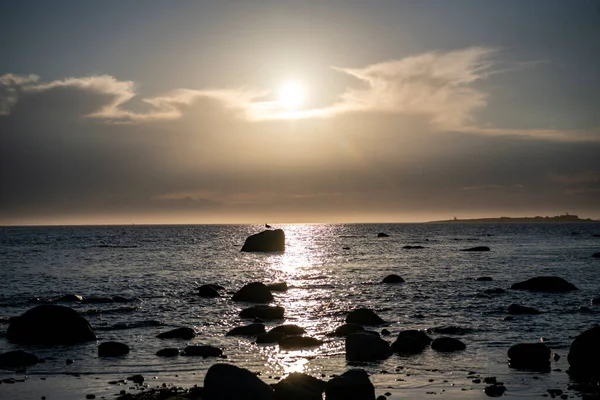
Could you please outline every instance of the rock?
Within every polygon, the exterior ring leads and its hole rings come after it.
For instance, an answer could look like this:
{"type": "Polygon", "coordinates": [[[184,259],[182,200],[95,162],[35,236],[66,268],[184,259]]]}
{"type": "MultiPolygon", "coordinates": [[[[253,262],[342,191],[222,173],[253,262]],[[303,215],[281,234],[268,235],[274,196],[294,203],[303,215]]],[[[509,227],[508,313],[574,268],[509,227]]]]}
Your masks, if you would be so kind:
{"type": "Polygon", "coordinates": [[[133,381],[135,383],[139,385],[142,385],[144,381],[145,380],[143,376],[139,374],[137,374],[127,378],[127,380],[133,381]]]}
{"type": "Polygon", "coordinates": [[[66,294],[68,295],[64,295],[56,297],[51,299],[52,302],[81,302],[85,299],[80,295],[74,294],[66,294]]]}
{"type": "Polygon", "coordinates": [[[542,313],[538,310],[534,308],[523,306],[516,304],[513,303],[508,306],[507,311],[510,314],[515,315],[530,314],[535,315],[540,314],[542,313]]]}
{"type": "Polygon", "coordinates": [[[600,377],[600,326],[595,326],[578,335],[572,343],[567,357],[570,367],[569,371],[572,375],[600,377]]]}
{"type": "Polygon", "coordinates": [[[388,342],[375,335],[364,332],[356,332],[347,336],[345,341],[346,359],[349,361],[376,361],[386,359],[393,353],[388,342]]]}
{"type": "Polygon", "coordinates": [[[361,369],[353,369],[333,378],[327,382],[325,389],[325,400],[375,400],[375,391],[374,387],[365,371],[361,369]]]}
{"type": "Polygon", "coordinates": [[[481,252],[490,251],[490,248],[487,246],[477,246],[475,247],[474,247],[463,249],[460,251],[473,252],[481,252]]]}
{"type": "Polygon", "coordinates": [[[422,352],[430,344],[432,340],[425,332],[417,330],[406,330],[400,332],[395,342],[391,345],[391,349],[395,352],[401,354],[416,354],[422,352]]]}
{"type": "Polygon", "coordinates": [[[81,303],[88,304],[100,304],[113,303],[114,301],[112,297],[93,297],[89,298],[84,298],[81,303]]]}
{"type": "Polygon", "coordinates": [[[582,313],[594,313],[594,311],[590,308],[586,306],[579,306],[576,311],[582,313]]]}
{"type": "Polygon", "coordinates": [[[466,345],[461,341],[457,339],[449,337],[441,337],[433,340],[431,344],[432,349],[441,352],[451,352],[460,351],[466,349],[466,345]]]}
{"type": "Polygon", "coordinates": [[[427,332],[439,334],[452,335],[463,335],[468,334],[473,332],[472,328],[456,326],[448,325],[450,326],[440,326],[427,329],[427,332]]]}
{"type": "Polygon", "coordinates": [[[484,290],[484,293],[487,294],[503,294],[507,291],[501,288],[491,288],[493,289],[488,289],[484,290]]]}
{"type": "Polygon", "coordinates": [[[165,348],[158,351],[157,351],[156,355],[162,357],[172,357],[177,356],[181,353],[179,353],[179,349],[175,348],[165,348]]]}
{"type": "Polygon", "coordinates": [[[284,338],[282,337],[288,336],[284,333],[278,332],[268,332],[261,334],[257,335],[256,339],[256,343],[259,344],[271,344],[278,343],[279,339],[284,338]]]}
{"type": "Polygon", "coordinates": [[[593,256],[591,257],[596,258],[600,258],[600,252],[597,252],[591,255],[593,256]]]}
{"type": "Polygon", "coordinates": [[[207,345],[189,345],[184,350],[184,354],[187,356],[191,356],[212,357],[217,357],[222,355],[223,353],[222,349],[213,346],[207,345]]]}
{"type": "Polygon", "coordinates": [[[426,247],[419,245],[406,245],[402,247],[404,248],[402,249],[422,249],[426,247]]]}
{"type": "Polygon", "coordinates": [[[179,339],[183,339],[188,340],[194,338],[196,335],[195,331],[191,328],[185,327],[180,327],[182,328],[177,328],[157,335],[156,337],[162,339],[173,339],[171,338],[179,339]]]}
{"type": "Polygon", "coordinates": [[[550,360],[551,350],[543,343],[521,343],[512,346],[508,351],[509,365],[510,367],[518,369],[523,369],[537,371],[550,371],[550,360]]]}
{"type": "Polygon", "coordinates": [[[319,347],[324,342],[315,338],[302,336],[284,336],[278,340],[278,342],[280,349],[292,350],[313,347],[319,347]]]}
{"type": "Polygon", "coordinates": [[[506,387],[502,385],[490,385],[485,388],[484,391],[485,394],[490,397],[500,397],[505,393],[506,389],[506,387]]]}
{"type": "Polygon", "coordinates": [[[275,400],[275,393],[271,387],[250,371],[230,364],[218,363],[211,366],[206,373],[204,381],[204,392],[202,398],[204,400],[275,400]]]}
{"type": "Polygon", "coordinates": [[[268,289],[272,292],[274,291],[277,292],[285,292],[288,290],[288,286],[286,282],[279,282],[277,283],[271,283],[266,285],[268,289]]]}
{"type": "Polygon", "coordinates": [[[394,274],[393,274],[386,276],[382,281],[382,283],[404,283],[405,281],[403,278],[398,275],[394,274]]]}
{"type": "Polygon", "coordinates": [[[212,286],[214,285],[206,284],[201,286],[196,290],[198,290],[197,294],[201,297],[208,298],[220,297],[220,295],[218,291],[212,286]]]}
{"type": "Polygon", "coordinates": [[[118,342],[110,341],[101,343],[98,347],[98,357],[117,357],[122,356],[129,353],[130,351],[129,347],[125,344],[118,342]]]}
{"type": "Polygon", "coordinates": [[[280,229],[275,230],[266,230],[250,236],[246,239],[241,251],[246,252],[285,252],[285,236],[284,231],[280,229]]]}
{"type": "Polygon", "coordinates": [[[511,289],[532,291],[537,292],[551,292],[551,293],[572,291],[578,289],[577,287],[562,278],[554,276],[540,276],[529,279],[525,281],[516,283],[511,286],[511,289]]]}
{"type": "Polygon", "coordinates": [[[262,320],[284,319],[284,308],[279,306],[273,306],[259,305],[244,309],[240,312],[239,316],[243,318],[258,318],[262,320]]]}
{"type": "Polygon", "coordinates": [[[261,334],[266,333],[265,324],[255,323],[246,326],[242,326],[234,328],[228,332],[227,332],[226,336],[252,336],[261,334]]]}
{"type": "Polygon", "coordinates": [[[127,303],[131,302],[140,301],[139,299],[135,298],[129,298],[122,296],[117,295],[117,296],[112,297],[113,302],[120,303],[127,303]]]}
{"type": "Polygon", "coordinates": [[[325,390],[326,382],[302,373],[295,372],[290,374],[285,378],[273,385],[277,400],[322,400],[322,392],[325,390]]]}
{"type": "Polygon", "coordinates": [[[365,325],[380,325],[386,322],[382,319],[372,310],[364,308],[360,308],[350,312],[346,318],[346,323],[353,323],[365,325]]]}
{"type": "Polygon", "coordinates": [[[377,237],[380,238],[385,237],[389,237],[389,235],[385,233],[381,232],[377,234],[377,237]]]}
{"type": "Polygon", "coordinates": [[[273,301],[273,296],[267,286],[260,282],[253,282],[245,285],[234,294],[232,298],[235,301],[243,301],[255,303],[267,303],[273,301]]]}
{"type": "Polygon", "coordinates": [[[592,237],[599,238],[600,238],[600,234],[592,234],[592,237]]]}
{"type": "Polygon", "coordinates": [[[271,333],[282,333],[286,335],[301,335],[305,333],[306,333],[305,329],[297,325],[292,324],[288,324],[286,325],[281,325],[273,328],[268,332],[271,333]]]}
{"type": "Polygon", "coordinates": [[[591,300],[591,304],[596,305],[600,304],[600,297],[596,297],[591,300]]]}
{"type": "Polygon", "coordinates": [[[19,317],[11,318],[6,334],[7,339],[14,342],[24,344],[57,345],[61,344],[67,345],[89,341],[98,339],[86,319],[74,310],[66,306],[54,305],[40,305],[27,311],[19,317]]]}
{"type": "Polygon", "coordinates": [[[327,334],[327,336],[339,337],[343,337],[355,332],[362,331],[364,331],[364,327],[362,325],[354,323],[349,323],[342,325],[335,330],[334,332],[327,334]]]}
{"type": "Polygon", "coordinates": [[[479,281],[493,281],[493,278],[488,276],[484,276],[482,277],[478,277],[474,280],[479,281]]]}
{"type": "Polygon", "coordinates": [[[387,336],[391,335],[391,332],[387,329],[383,328],[385,329],[382,329],[380,333],[381,333],[382,336],[387,336]]]}
{"type": "Polygon", "coordinates": [[[40,361],[36,355],[21,350],[17,350],[0,354],[0,369],[19,369],[27,367],[36,364],[40,361]]]}

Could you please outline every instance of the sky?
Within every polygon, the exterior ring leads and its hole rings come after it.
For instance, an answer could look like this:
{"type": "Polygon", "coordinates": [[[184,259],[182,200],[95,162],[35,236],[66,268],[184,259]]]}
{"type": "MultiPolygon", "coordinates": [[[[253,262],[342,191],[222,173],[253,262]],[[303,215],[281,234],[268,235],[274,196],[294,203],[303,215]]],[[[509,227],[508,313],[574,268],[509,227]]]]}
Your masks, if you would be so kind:
{"type": "Polygon", "coordinates": [[[457,218],[573,214],[600,219],[600,0],[508,0],[498,1],[434,0],[176,1],[2,1],[0,9],[0,225],[205,223],[410,222],[457,218]]]}

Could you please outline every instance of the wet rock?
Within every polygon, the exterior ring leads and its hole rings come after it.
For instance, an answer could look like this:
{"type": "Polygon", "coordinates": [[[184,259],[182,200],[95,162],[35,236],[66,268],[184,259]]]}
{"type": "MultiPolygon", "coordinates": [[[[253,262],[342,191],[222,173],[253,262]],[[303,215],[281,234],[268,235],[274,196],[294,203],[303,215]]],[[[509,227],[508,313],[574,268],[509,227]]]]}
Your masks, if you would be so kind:
{"type": "Polygon", "coordinates": [[[502,320],[503,321],[513,321],[514,319],[514,317],[512,316],[505,316],[507,317],[503,317],[502,320]]]}
{"type": "Polygon", "coordinates": [[[540,276],[529,279],[525,281],[516,283],[511,286],[511,289],[532,291],[537,292],[552,292],[550,293],[565,292],[579,289],[575,286],[562,278],[554,276],[540,276]]]}
{"type": "Polygon", "coordinates": [[[285,292],[288,290],[288,286],[286,282],[278,282],[276,283],[271,283],[266,285],[268,289],[272,292],[285,292]]]}
{"type": "Polygon", "coordinates": [[[162,339],[183,339],[188,340],[194,338],[196,335],[195,331],[191,328],[187,327],[180,327],[182,328],[177,328],[157,335],[156,337],[162,339]]]}
{"type": "Polygon", "coordinates": [[[592,254],[592,257],[595,258],[600,258],[600,252],[599,252],[592,254]]]}
{"type": "Polygon", "coordinates": [[[426,247],[419,245],[407,245],[403,246],[403,249],[423,249],[426,247]]]}
{"type": "Polygon", "coordinates": [[[508,306],[507,311],[509,314],[516,315],[529,314],[536,315],[541,313],[540,311],[534,308],[529,307],[516,304],[513,303],[508,306]]]}
{"type": "Polygon", "coordinates": [[[172,357],[179,356],[179,349],[177,348],[165,348],[158,351],[157,351],[156,355],[162,357],[172,357]]]}
{"type": "Polygon", "coordinates": [[[591,304],[596,305],[600,304],[600,297],[596,297],[591,300],[591,304]]]}
{"type": "Polygon", "coordinates": [[[212,286],[214,285],[206,284],[201,286],[197,289],[197,293],[200,297],[209,298],[220,297],[220,293],[212,286]]]}
{"type": "Polygon", "coordinates": [[[52,302],[81,302],[85,299],[80,295],[74,294],[65,294],[67,295],[62,295],[51,299],[52,302]]]}
{"type": "Polygon", "coordinates": [[[466,248],[461,250],[461,251],[472,252],[481,252],[490,251],[490,248],[487,246],[474,246],[476,247],[466,248]]]}
{"type": "Polygon", "coordinates": [[[259,305],[244,309],[240,312],[239,316],[243,318],[258,318],[262,320],[284,319],[284,308],[279,306],[273,306],[259,305]]]}
{"type": "Polygon", "coordinates": [[[102,304],[113,303],[114,301],[112,297],[93,297],[89,298],[84,298],[81,303],[88,304],[102,304]]]}
{"type": "Polygon", "coordinates": [[[353,323],[349,323],[339,326],[341,327],[336,328],[334,332],[327,334],[327,336],[339,337],[343,337],[355,332],[361,331],[365,330],[363,326],[359,324],[353,323]]]}
{"type": "Polygon", "coordinates": [[[228,332],[227,332],[226,336],[252,336],[261,334],[266,333],[265,324],[255,323],[246,326],[242,326],[234,328],[228,332]]]}
{"type": "Polygon", "coordinates": [[[600,377],[600,326],[595,326],[578,335],[571,344],[567,359],[570,366],[569,373],[578,376],[588,376],[600,377]]]}
{"type": "Polygon", "coordinates": [[[274,230],[266,230],[250,236],[246,239],[241,251],[246,252],[281,252],[285,251],[285,236],[284,231],[280,229],[274,230]]]}
{"type": "Polygon", "coordinates": [[[6,334],[6,338],[11,341],[24,344],[56,345],[60,344],[67,345],[89,341],[98,339],[87,320],[74,310],[66,306],[54,305],[40,305],[27,311],[20,316],[11,319],[6,334]]]}
{"type": "Polygon", "coordinates": [[[260,282],[253,282],[245,285],[234,294],[232,298],[235,301],[243,301],[257,303],[267,303],[273,301],[273,296],[270,291],[266,285],[260,282]]]}
{"type": "Polygon", "coordinates": [[[418,330],[406,330],[400,332],[395,342],[391,345],[391,349],[398,354],[416,354],[422,352],[433,341],[425,332],[418,330]]]}
{"type": "Polygon", "coordinates": [[[271,387],[250,371],[230,364],[218,363],[211,366],[206,373],[204,381],[204,387],[203,400],[238,400],[242,399],[249,400],[275,400],[275,393],[271,387]]]}
{"type": "Polygon", "coordinates": [[[98,357],[117,357],[122,356],[130,352],[129,346],[125,344],[118,342],[112,341],[108,341],[110,342],[105,342],[101,343],[98,347],[98,357]]]}
{"type": "Polygon", "coordinates": [[[130,298],[122,296],[117,295],[117,296],[112,297],[113,302],[118,303],[127,303],[131,302],[140,301],[140,299],[134,298],[130,298]]]}
{"type": "Polygon", "coordinates": [[[481,276],[483,277],[478,277],[474,280],[479,281],[493,281],[493,278],[488,276],[481,276]]]}
{"type": "Polygon", "coordinates": [[[505,393],[506,389],[506,387],[502,385],[490,385],[485,388],[484,391],[485,394],[490,397],[500,397],[505,393]]]}
{"type": "Polygon", "coordinates": [[[270,330],[269,329],[269,333],[281,333],[287,335],[301,335],[305,333],[306,333],[305,329],[297,325],[291,324],[285,324],[287,325],[282,325],[275,327],[270,330]]]}
{"type": "Polygon", "coordinates": [[[381,330],[381,335],[383,336],[387,336],[391,335],[391,333],[387,328],[386,330],[385,328],[381,330]]]}
{"type": "Polygon", "coordinates": [[[537,371],[550,371],[550,360],[551,350],[543,343],[520,343],[512,346],[508,351],[509,366],[513,368],[537,371]]]}
{"type": "Polygon", "coordinates": [[[378,238],[389,237],[389,235],[385,233],[381,232],[377,234],[377,236],[378,238]]]}
{"type": "Polygon", "coordinates": [[[316,338],[301,336],[284,336],[278,340],[279,347],[282,349],[290,350],[306,348],[317,347],[324,343],[322,341],[316,338]]]}
{"type": "Polygon", "coordinates": [[[322,394],[325,389],[326,382],[303,373],[294,372],[290,374],[285,378],[274,385],[273,386],[277,400],[322,400],[322,394]]]}
{"type": "Polygon", "coordinates": [[[600,238],[600,234],[592,234],[592,237],[599,238],[600,238]]]}
{"type": "Polygon", "coordinates": [[[282,337],[288,336],[284,333],[278,332],[268,332],[261,334],[257,335],[256,339],[256,343],[259,344],[271,344],[278,343],[279,339],[284,338],[282,337]]]}
{"type": "Polygon", "coordinates": [[[349,361],[374,361],[386,359],[393,353],[388,342],[375,335],[365,332],[356,332],[347,336],[345,341],[346,359],[349,361]]]}
{"type": "Polygon", "coordinates": [[[218,357],[223,354],[223,350],[219,348],[213,346],[207,345],[189,345],[184,350],[184,355],[189,356],[212,357],[218,357]]]}
{"type": "Polygon", "coordinates": [[[386,322],[382,319],[372,310],[364,308],[360,308],[350,312],[346,318],[346,323],[353,323],[365,325],[380,325],[386,322]]]}
{"type": "Polygon", "coordinates": [[[433,340],[431,344],[432,349],[441,352],[452,352],[464,350],[466,349],[466,345],[461,341],[457,339],[449,337],[441,337],[433,340]]]}
{"type": "Polygon", "coordinates": [[[450,326],[440,326],[427,329],[427,332],[439,334],[452,335],[462,335],[469,334],[473,332],[473,328],[456,326],[448,325],[450,326]]]}
{"type": "Polygon", "coordinates": [[[143,384],[144,380],[145,380],[143,376],[139,374],[137,374],[127,378],[127,380],[133,381],[135,383],[139,385],[143,384]]]}
{"type": "Polygon", "coordinates": [[[484,290],[484,293],[487,294],[503,294],[507,291],[501,288],[490,288],[492,289],[488,289],[484,290]]]}
{"type": "Polygon", "coordinates": [[[19,369],[27,367],[36,364],[40,361],[36,355],[21,350],[17,350],[0,354],[0,369],[19,369]]]}
{"type": "Polygon", "coordinates": [[[394,274],[393,274],[386,276],[382,281],[382,283],[404,283],[405,281],[403,278],[398,275],[394,274]]]}
{"type": "Polygon", "coordinates": [[[325,388],[325,400],[375,400],[375,391],[374,387],[365,371],[361,369],[352,369],[328,381],[325,388]]]}
{"type": "Polygon", "coordinates": [[[579,306],[576,311],[582,313],[593,313],[594,311],[590,308],[586,306],[579,306]]]}

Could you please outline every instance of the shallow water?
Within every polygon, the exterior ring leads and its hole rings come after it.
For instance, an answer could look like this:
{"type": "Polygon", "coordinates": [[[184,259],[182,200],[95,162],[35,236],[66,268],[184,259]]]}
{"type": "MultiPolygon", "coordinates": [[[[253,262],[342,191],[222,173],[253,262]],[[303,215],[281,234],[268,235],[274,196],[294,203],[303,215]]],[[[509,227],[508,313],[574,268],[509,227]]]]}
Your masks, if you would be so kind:
{"type": "Polygon", "coordinates": [[[0,352],[22,348],[48,360],[21,374],[0,370],[0,378],[26,379],[26,383],[0,384],[0,397],[38,398],[49,393],[61,393],[53,398],[80,399],[87,393],[110,396],[131,385],[116,387],[106,382],[137,373],[144,375],[150,385],[167,382],[183,386],[201,385],[204,374],[213,363],[227,361],[260,373],[269,384],[295,370],[317,376],[339,374],[352,367],[345,360],[343,338],[329,338],[324,335],[343,323],[346,313],[357,307],[373,308],[387,322],[392,335],[384,338],[392,342],[400,330],[455,325],[473,329],[459,338],[467,344],[466,351],[442,356],[430,349],[419,355],[408,357],[393,356],[384,362],[359,365],[370,373],[378,395],[390,391],[389,398],[426,397],[435,394],[457,398],[484,398],[484,384],[473,384],[469,370],[481,376],[495,376],[507,386],[507,395],[518,397],[538,396],[550,388],[567,388],[566,357],[570,343],[576,335],[598,321],[600,306],[591,306],[590,299],[600,295],[600,260],[590,256],[600,250],[600,239],[591,236],[600,232],[600,224],[351,224],[347,225],[284,225],[287,247],[285,254],[239,253],[244,238],[263,229],[259,226],[144,226],[0,228],[0,332],[0,352]],[[71,293],[88,298],[120,295],[138,300],[130,303],[91,304],[63,303],[85,314],[101,341],[116,340],[130,345],[130,355],[119,359],[97,358],[97,342],[61,347],[24,347],[5,341],[6,317],[15,316],[36,305],[35,300],[71,293]],[[250,281],[276,282],[285,280],[291,288],[286,293],[275,293],[275,304],[285,307],[285,321],[267,323],[267,329],[284,322],[302,325],[310,335],[326,341],[317,349],[298,351],[280,351],[277,346],[255,345],[250,339],[224,336],[228,329],[251,322],[238,317],[239,311],[250,304],[232,302],[229,294],[217,299],[205,299],[192,295],[195,288],[205,283],[220,283],[231,293],[250,281]],[[506,352],[513,343],[539,341],[541,337],[562,357],[549,373],[522,372],[507,367],[506,352]],[[505,294],[485,295],[485,288],[508,288],[512,283],[539,275],[560,275],[581,289],[567,294],[543,294],[508,290],[505,294]],[[163,347],[184,347],[189,343],[223,347],[227,360],[190,357],[160,358],[154,354],[163,347]],[[156,339],[156,334],[178,326],[193,326],[200,334],[192,341],[156,339]],[[503,321],[507,306],[513,302],[537,308],[544,314],[516,316],[514,321],[503,321]],[[396,285],[379,284],[382,278],[392,272],[401,275],[407,283],[396,285]],[[493,251],[483,253],[459,251],[477,245],[489,246],[493,251]],[[406,250],[402,246],[419,244],[426,248],[406,250]],[[478,276],[491,276],[493,281],[475,281],[478,276]],[[578,306],[590,307],[592,312],[578,312],[578,306]],[[387,238],[376,238],[378,231],[391,235],[387,238]]]}

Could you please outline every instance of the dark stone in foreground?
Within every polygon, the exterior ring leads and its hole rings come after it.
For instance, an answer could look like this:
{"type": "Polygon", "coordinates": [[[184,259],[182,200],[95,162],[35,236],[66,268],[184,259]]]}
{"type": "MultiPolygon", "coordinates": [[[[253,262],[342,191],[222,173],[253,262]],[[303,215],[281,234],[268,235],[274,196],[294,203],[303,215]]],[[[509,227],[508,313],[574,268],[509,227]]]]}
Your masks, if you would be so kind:
{"type": "Polygon", "coordinates": [[[74,310],[66,306],[54,305],[40,305],[27,311],[19,317],[13,318],[11,320],[6,333],[6,338],[11,341],[24,344],[57,345],[67,345],[89,341],[98,339],[86,319],[74,310]]]}
{"type": "Polygon", "coordinates": [[[391,345],[391,349],[395,352],[399,354],[416,354],[422,352],[430,344],[432,340],[425,332],[417,330],[406,330],[400,332],[395,342],[391,345]]]}
{"type": "Polygon", "coordinates": [[[273,385],[277,400],[322,400],[322,392],[325,390],[326,382],[303,373],[294,372],[290,374],[284,379],[273,385]]]}
{"type": "Polygon", "coordinates": [[[233,295],[232,300],[237,301],[243,301],[255,303],[267,303],[273,301],[273,296],[270,291],[266,285],[260,282],[253,282],[245,285],[240,289],[233,295]]]}
{"type": "Polygon", "coordinates": [[[127,380],[133,381],[135,383],[139,385],[143,384],[144,380],[145,380],[143,376],[139,374],[137,374],[127,378],[127,380]]]}
{"type": "Polygon", "coordinates": [[[258,318],[264,320],[284,319],[284,308],[279,306],[273,306],[259,305],[244,309],[240,312],[239,316],[243,318],[258,318]]]}
{"type": "Polygon", "coordinates": [[[188,340],[194,338],[196,335],[195,331],[191,328],[185,327],[180,327],[182,328],[177,328],[157,335],[156,337],[162,339],[169,339],[173,338],[180,339],[184,339],[188,340]]]}
{"type": "Polygon", "coordinates": [[[374,387],[365,371],[361,369],[352,369],[336,377],[327,382],[325,390],[325,396],[326,400],[375,400],[375,391],[374,387]]]}
{"type": "Polygon", "coordinates": [[[212,286],[214,285],[206,284],[201,286],[196,290],[199,290],[197,294],[201,297],[208,298],[220,297],[220,295],[218,291],[212,286]]]}
{"type": "Polygon", "coordinates": [[[475,247],[474,247],[463,249],[460,251],[473,252],[481,252],[490,251],[490,248],[487,246],[477,246],[475,247]]]}
{"type": "Polygon", "coordinates": [[[570,367],[569,373],[572,375],[600,377],[600,326],[594,326],[577,336],[571,344],[567,359],[569,363],[570,367]]]}
{"type": "Polygon", "coordinates": [[[374,361],[386,359],[393,353],[388,342],[375,335],[365,332],[356,332],[347,336],[345,341],[346,359],[349,361],[374,361]]]}
{"type": "Polygon", "coordinates": [[[275,393],[269,385],[265,383],[249,370],[237,367],[230,364],[218,363],[211,366],[206,373],[204,381],[204,392],[202,398],[204,400],[275,400],[275,393]]]}
{"type": "Polygon", "coordinates": [[[284,336],[278,340],[279,347],[282,349],[290,350],[306,348],[317,347],[324,343],[322,341],[316,338],[301,336],[284,336]]]}
{"type": "Polygon", "coordinates": [[[508,351],[509,366],[513,368],[545,372],[550,370],[550,360],[551,350],[543,343],[521,343],[512,346],[508,351]]]}
{"type": "Polygon", "coordinates": [[[17,350],[0,354],[0,369],[19,369],[36,364],[40,361],[36,355],[21,350],[17,350]]]}
{"type": "Polygon", "coordinates": [[[280,229],[274,230],[266,230],[250,236],[246,239],[241,251],[246,252],[281,252],[285,251],[285,236],[284,231],[280,229]]]}
{"type": "Polygon", "coordinates": [[[271,333],[281,333],[287,335],[301,335],[305,333],[305,329],[297,325],[292,324],[289,324],[285,325],[281,325],[273,328],[268,332],[271,333]]]}
{"type": "Polygon", "coordinates": [[[271,283],[266,285],[268,289],[272,292],[274,291],[277,292],[285,292],[288,290],[288,286],[286,282],[278,282],[276,283],[271,283]]]}
{"type": "Polygon", "coordinates": [[[466,349],[466,345],[461,341],[457,339],[449,337],[439,337],[441,338],[434,339],[431,344],[432,349],[441,352],[452,352],[464,350],[466,349]]]}
{"type": "Polygon", "coordinates": [[[266,333],[265,324],[255,323],[245,326],[237,327],[227,332],[226,336],[252,336],[261,334],[266,333]]]}
{"type": "Polygon", "coordinates": [[[592,257],[595,258],[600,258],[600,252],[599,252],[592,254],[592,257]]]}
{"type": "Polygon", "coordinates": [[[101,343],[98,347],[98,357],[117,357],[122,356],[129,353],[130,351],[129,347],[125,344],[118,342],[110,341],[101,343]]]}
{"type": "Polygon", "coordinates": [[[516,304],[513,303],[508,306],[507,311],[509,314],[516,315],[528,314],[535,315],[540,314],[542,313],[538,310],[534,308],[529,307],[516,304]]]}
{"type": "Polygon", "coordinates": [[[213,346],[207,345],[191,345],[184,348],[184,352],[186,356],[191,356],[212,357],[217,357],[222,355],[223,353],[222,349],[213,346]]]}
{"type": "Polygon", "coordinates": [[[386,322],[382,319],[372,310],[364,308],[360,308],[350,312],[346,318],[346,323],[353,323],[365,325],[380,325],[386,322]]]}
{"type": "Polygon", "coordinates": [[[377,234],[377,237],[380,238],[385,237],[389,237],[389,235],[385,233],[381,232],[377,234]]]}
{"type": "Polygon", "coordinates": [[[405,281],[403,278],[398,275],[394,274],[393,274],[386,276],[382,281],[382,283],[404,283],[405,281]]]}
{"type": "Polygon", "coordinates": [[[363,326],[359,324],[353,323],[349,323],[339,326],[341,327],[336,328],[334,332],[328,333],[327,336],[334,337],[343,337],[355,332],[361,331],[365,330],[363,326]]]}
{"type": "Polygon", "coordinates": [[[162,357],[172,357],[179,356],[179,349],[177,348],[167,348],[157,351],[156,355],[162,357]]]}
{"type": "Polygon", "coordinates": [[[257,335],[256,342],[258,344],[271,344],[278,343],[279,340],[287,335],[283,333],[279,332],[266,332],[268,333],[264,333],[257,335]]]}
{"type": "Polygon", "coordinates": [[[525,281],[516,283],[511,286],[511,289],[522,290],[526,290],[536,292],[552,292],[550,293],[564,292],[578,290],[578,288],[564,279],[556,276],[541,276],[529,279],[525,281]]]}
{"type": "Polygon", "coordinates": [[[485,394],[490,397],[501,397],[504,393],[506,391],[506,387],[502,385],[490,385],[485,388],[484,391],[485,394]]]}

